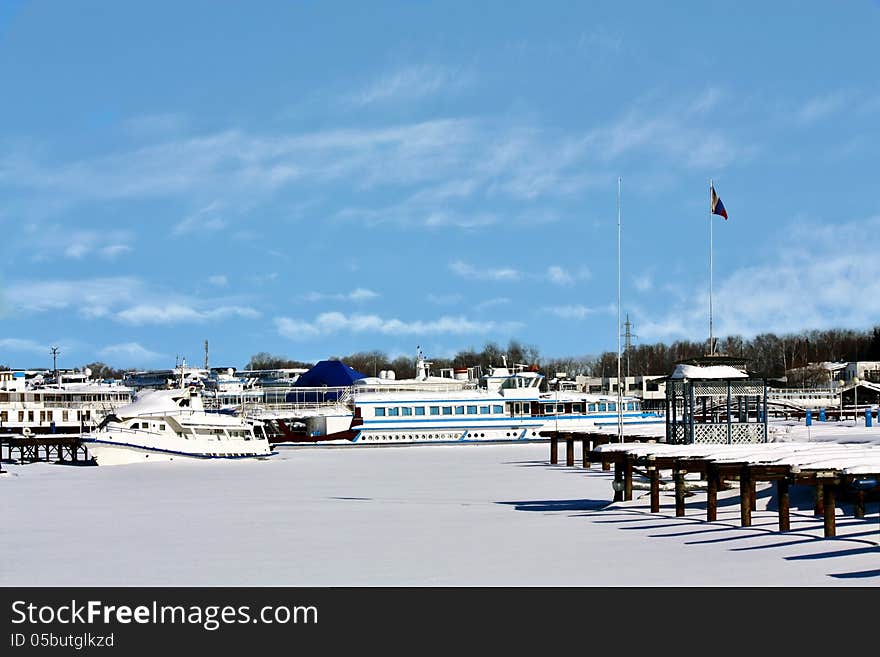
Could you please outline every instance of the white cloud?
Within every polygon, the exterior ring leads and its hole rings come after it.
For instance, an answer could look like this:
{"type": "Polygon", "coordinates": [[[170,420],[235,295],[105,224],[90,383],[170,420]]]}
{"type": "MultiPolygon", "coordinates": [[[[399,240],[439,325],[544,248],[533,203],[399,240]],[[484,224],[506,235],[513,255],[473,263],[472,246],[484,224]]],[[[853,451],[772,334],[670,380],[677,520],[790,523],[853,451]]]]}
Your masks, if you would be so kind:
{"type": "Polygon", "coordinates": [[[498,297],[494,298],[488,299],[477,304],[474,307],[476,310],[483,311],[499,306],[504,305],[511,303],[511,299],[506,297],[498,297]]]}
{"type": "Polygon", "coordinates": [[[361,107],[372,105],[413,101],[437,94],[457,92],[473,82],[472,74],[440,67],[423,65],[424,66],[408,66],[380,78],[350,98],[350,102],[361,107]]]}
{"type": "Polygon", "coordinates": [[[15,310],[27,312],[40,312],[72,308],[86,316],[101,316],[106,313],[107,308],[125,302],[144,290],[144,286],[139,279],[128,277],[111,277],[105,278],[70,280],[25,281],[11,283],[6,290],[6,299],[15,310]]]}
{"type": "Polygon", "coordinates": [[[812,98],[804,103],[796,112],[795,117],[800,124],[805,125],[810,124],[827,117],[841,110],[851,99],[851,95],[844,92],[836,92],[812,98]]]}
{"type": "Polygon", "coordinates": [[[503,281],[517,281],[522,277],[522,273],[518,270],[510,267],[494,268],[478,268],[461,261],[455,261],[450,264],[450,268],[455,274],[464,278],[480,280],[503,281]]]}
{"type": "Polygon", "coordinates": [[[349,292],[332,294],[312,292],[301,295],[302,300],[310,302],[329,300],[355,302],[362,302],[371,300],[380,297],[379,293],[365,288],[357,288],[349,292]]]}
{"type": "Polygon", "coordinates": [[[251,307],[232,302],[232,299],[202,298],[195,299],[179,293],[169,293],[149,287],[140,279],[129,277],[70,280],[26,281],[14,282],[9,285],[5,293],[7,301],[12,310],[23,313],[35,313],[70,310],[87,319],[110,318],[128,324],[165,324],[187,322],[201,323],[207,321],[235,317],[250,319],[259,317],[260,313],[251,307]]]}
{"type": "Polygon", "coordinates": [[[653,289],[654,283],[652,272],[644,272],[632,277],[634,287],[640,292],[647,292],[653,289]]]}
{"type": "Polygon", "coordinates": [[[559,285],[571,285],[574,281],[573,277],[561,267],[557,266],[549,266],[547,272],[547,278],[553,283],[559,285]]]}
{"type": "MultiPolygon", "coordinates": [[[[24,352],[42,354],[49,354],[49,345],[40,344],[31,339],[7,338],[0,338],[0,349],[15,352],[24,352]]],[[[9,365],[8,362],[3,364],[9,365]]]]}
{"type": "Polygon", "coordinates": [[[129,244],[133,239],[133,234],[130,230],[107,229],[103,230],[93,229],[72,230],[69,226],[57,224],[39,224],[33,224],[32,229],[23,233],[23,244],[27,250],[34,253],[34,259],[43,261],[56,258],[58,254],[70,259],[79,260],[96,256],[110,261],[131,250],[129,244]]]}
{"type": "Polygon", "coordinates": [[[174,226],[171,232],[175,235],[181,235],[193,233],[198,233],[203,234],[212,231],[218,231],[224,229],[227,225],[227,221],[217,216],[218,211],[222,208],[218,202],[213,202],[187,217],[174,226]]]}
{"type": "Polygon", "coordinates": [[[164,358],[162,354],[150,350],[135,342],[128,342],[126,343],[116,344],[105,347],[98,352],[103,359],[112,360],[115,366],[139,366],[143,364],[154,362],[164,358]]]}
{"type": "Polygon", "coordinates": [[[564,319],[583,319],[598,314],[612,314],[616,312],[616,306],[612,305],[597,307],[588,307],[583,305],[576,304],[572,305],[561,305],[544,307],[542,311],[564,319]]]}
{"type": "MultiPolygon", "coordinates": [[[[863,236],[880,233],[880,215],[862,220],[831,225],[818,223],[793,222],[778,231],[785,239],[768,239],[769,244],[785,243],[798,246],[773,251],[761,262],[737,269],[722,278],[716,272],[714,298],[714,323],[717,336],[738,335],[748,337],[767,332],[782,334],[814,329],[845,328],[869,328],[877,323],[876,299],[880,298],[880,280],[870,263],[876,258],[875,246],[863,236]]],[[[684,338],[705,340],[708,335],[708,293],[701,283],[685,300],[672,300],[665,315],[646,317],[641,313],[639,332],[643,338],[658,339],[684,338]]]]}
{"type": "Polygon", "coordinates": [[[140,325],[149,324],[169,324],[185,322],[191,322],[200,323],[232,317],[251,319],[258,318],[261,314],[253,308],[236,306],[223,306],[206,310],[200,310],[191,306],[178,303],[156,303],[152,304],[139,304],[116,313],[114,318],[125,323],[140,325]]]}
{"type": "Polygon", "coordinates": [[[432,293],[429,293],[426,298],[427,302],[437,305],[453,305],[461,301],[463,298],[461,294],[448,294],[440,295],[432,293]]]}
{"type": "Polygon", "coordinates": [[[555,284],[565,286],[571,285],[580,280],[584,280],[591,277],[591,272],[585,267],[581,267],[572,272],[558,265],[549,266],[545,275],[546,279],[555,284]]]}
{"type": "Polygon", "coordinates": [[[356,333],[374,333],[388,335],[475,334],[483,334],[498,330],[511,330],[521,324],[515,322],[499,323],[491,321],[473,321],[461,316],[445,316],[432,320],[419,320],[405,321],[394,318],[384,318],[377,315],[347,314],[337,312],[320,313],[313,321],[282,317],[273,320],[280,335],[291,339],[298,340],[341,332],[356,333]]]}
{"type": "Polygon", "coordinates": [[[224,287],[228,285],[228,279],[226,275],[218,274],[220,275],[212,275],[207,279],[210,284],[219,287],[224,287]]]}

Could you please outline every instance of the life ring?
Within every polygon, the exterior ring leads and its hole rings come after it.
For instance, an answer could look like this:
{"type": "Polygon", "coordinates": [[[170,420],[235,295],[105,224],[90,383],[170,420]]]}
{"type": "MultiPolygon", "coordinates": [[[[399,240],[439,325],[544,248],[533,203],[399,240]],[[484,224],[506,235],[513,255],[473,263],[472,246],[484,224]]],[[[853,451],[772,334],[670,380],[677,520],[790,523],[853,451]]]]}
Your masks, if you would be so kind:
{"type": "Polygon", "coordinates": [[[24,427],[22,430],[22,435],[25,437],[31,437],[33,434],[32,430],[28,427],[24,427]]]}

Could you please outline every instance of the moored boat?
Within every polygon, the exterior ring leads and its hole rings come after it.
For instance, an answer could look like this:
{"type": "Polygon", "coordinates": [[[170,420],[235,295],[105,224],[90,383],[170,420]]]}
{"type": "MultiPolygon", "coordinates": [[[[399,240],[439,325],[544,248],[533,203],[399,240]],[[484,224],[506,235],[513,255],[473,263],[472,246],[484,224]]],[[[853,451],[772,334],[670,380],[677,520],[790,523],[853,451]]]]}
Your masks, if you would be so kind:
{"type": "Polygon", "coordinates": [[[261,425],[230,414],[206,412],[203,406],[200,389],[194,387],[180,389],[143,391],[132,404],[120,408],[106,418],[97,430],[83,435],[81,440],[99,465],[152,461],[166,461],[181,458],[216,459],[220,458],[231,459],[265,457],[273,453],[261,425]]]}

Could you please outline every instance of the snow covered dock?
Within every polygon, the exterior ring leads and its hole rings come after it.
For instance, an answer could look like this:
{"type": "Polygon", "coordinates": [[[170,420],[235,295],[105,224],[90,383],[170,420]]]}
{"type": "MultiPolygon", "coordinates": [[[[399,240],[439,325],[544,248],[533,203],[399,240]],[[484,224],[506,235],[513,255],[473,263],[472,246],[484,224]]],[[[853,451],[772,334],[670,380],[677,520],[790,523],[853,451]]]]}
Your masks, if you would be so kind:
{"type": "Polygon", "coordinates": [[[874,430],[854,424],[850,426],[829,425],[815,431],[825,439],[806,442],[791,440],[791,424],[780,433],[778,425],[773,437],[779,442],[727,445],[701,443],[682,445],[671,445],[659,443],[616,443],[599,445],[584,453],[584,462],[601,461],[606,467],[613,463],[615,468],[614,484],[615,501],[632,500],[635,474],[641,474],[649,483],[651,512],[659,512],[662,471],[669,471],[675,493],[675,516],[685,516],[685,500],[693,486],[688,486],[687,475],[697,473],[706,484],[706,519],[711,522],[717,520],[718,494],[728,480],[739,481],[740,523],[744,528],[751,525],[751,514],[756,508],[756,486],[758,482],[775,482],[779,531],[790,531],[790,485],[813,487],[815,501],[814,514],[824,518],[824,537],[836,536],[836,504],[839,497],[853,501],[853,516],[857,519],[865,519],[867,496],[880,494],[880,438],[874,430]]]}
{"type": "Polygon", "coordinates": [[[613,503],[612,474],[596,468],[550,466],[545,443],[367,448],[290,448],[264,462],[179,462],[91,468],[38,463],[6,466],[9,472],[0,477],[4,503],[0,548],[0,585],[356,585],[648,585],[862,585],[880,582],[876,503],[868,504],[865,520],[838,522],[837,539],[823,540],[823,521],[814,516],[812,498],[805,487],[791,487],[791,532],[776,532],[776,512],[770,484],[758,482],[751,527],[740,528],[737,490],[718,490],[717,521],[706,524],[692,512],[676,519],[670,506],[673,491],[661,490],[661,514],[651,514],[648,496],[638,489],[632,500],[613,503]]]}

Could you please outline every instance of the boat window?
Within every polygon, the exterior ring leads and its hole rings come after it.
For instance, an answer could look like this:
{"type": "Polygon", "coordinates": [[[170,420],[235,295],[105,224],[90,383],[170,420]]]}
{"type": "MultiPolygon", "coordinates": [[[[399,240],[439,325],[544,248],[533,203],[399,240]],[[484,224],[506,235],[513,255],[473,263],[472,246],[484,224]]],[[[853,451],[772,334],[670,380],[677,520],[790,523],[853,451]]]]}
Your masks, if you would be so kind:
{"type": "Polygon", "coordinates": [[[465,407],[463,406],[456,406],[455,409],[455,413],[456,415],[460,414],[464,414],[464,411],[465,407]]]}
{"type": "Polygon", "coordinates": [[[564,404],[557,404],[556,411],[557,409],[557,413],[564,413],[564,404]]]}
{"type": "Polygon", "coordinates": [[[166,425],[161,423],[159,425],[159,430],[163,431],[166,429],[166,425]]]}
{"type": "Polygon", "coordinates": [[[588,405],[588,412],[592,412],[590,413],[596,412],[597,408],[596,404],[594,403],[592,403],[588,405]]]}
{"type": "Polygon", "coordinates": [[[616,403],[609,403],[608,406],[608,411],[615,411],[617,410],[616,405],[616,403]]]}
{"type": "Polygon", "coordinates": [[[574,413],[578,414],[582,413],[582,405],[580,404],[572,404],[572,413],[574,413]]]}
{"type": "Polygon", "coordinates": [[[604,403],[599,403],[598,406],[598,411],[602,412],[607,410],[607,405],[604,403]]]}
{"type": "Polygon", "coordinates": [[[425,414],[425,407],[424,407],[418,406],[420,407],[415,407],[415,415],[417,415],[424,416],[425,414]]]}
{"type": "Polygon", "coordinates": [[[476,414],[477,412],[477,408],[474,404],[474,406],[467,406],[467,413],[470,414],[476,414]]]}
{"type": "Polygon", "coordinates": [[[513,412],[514,414],[518,414],[521,412],[521,408],[519,403],[514,403],[513,406],[513,412]]]}
{"type": "Polygon", "coordinates": [[[554,405],[552,404],[545,404],[544,407],[544,414],[553,414],[554,412],[554,405]]]}
{"type": "Polygon", "coordinates": [[[405,407],[401,408],[401,415],[406,416],[411,416],[412,414],[412,408],[408,407],[405,407]]]}
{"type": "Polygon", "coordinates": [[[429,409],[430,415],[439,415],[440,413],[440,407],[436,406],[430,406],[429,409]]]}
{"type": "Polygon", "coordinates": [[[635,405],[633,402],[629,402],[626,407],[627,409],[627,410],[631,411],[635,410],[635,405]]]}
{"type": "Polygon", "coordinates": [[[490,408],[487,404],[487,406],[480,406],[479,410],[480,414],[489,414],[490,412],[490,408]]]}
{"type": "Polygon", "coordinates": [[[446,406],[442,407],[442,414],[445,415],[451,415],[452,413],[452,407],[450,406],[446,406]]]}
{"type": "Polygon", "coordinates": [[[381,417],[385,416],[386,412],[386,411],[385,407],[376,407],[375,410],[375,416],[377,417],[381,417]]]}
{"type": "Polygon", "coordinates": [[[503,414],[504,410],[502,405],[494,405],[493,404],[492,409],[493,414],[503,414]]]}
{"type": "Polygon", "coordinates": [[[392,407],[388,409],[388,415],[391,416],[398,416],[399,414],[399,409],[396,407],[392,407]]]}

